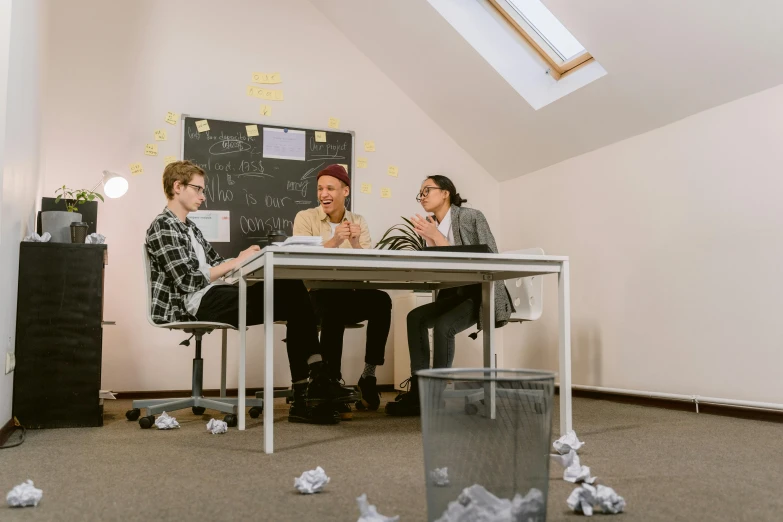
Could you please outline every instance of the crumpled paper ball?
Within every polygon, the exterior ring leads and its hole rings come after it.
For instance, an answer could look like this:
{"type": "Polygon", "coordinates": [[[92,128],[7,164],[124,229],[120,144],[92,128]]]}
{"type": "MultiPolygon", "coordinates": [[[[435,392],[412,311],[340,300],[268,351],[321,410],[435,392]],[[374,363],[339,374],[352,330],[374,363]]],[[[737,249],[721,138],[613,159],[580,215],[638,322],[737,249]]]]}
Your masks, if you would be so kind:
{"type": "Polygon", "coordinates": [[[35,488],[32,480],[28,480],[25,482],[16,486],[8,493],[6,498],[7,502],[10,507],[20,507],[37,506],[42,498],[42,490],[35,488]]]}
{"type": "Polygon", "coordinates": [[[171,429],[180,427],[179,423],[176,420],[176,418],[170,416],[164,411],[155,421],[156,427],[161,430],[171,429]]]}
{"type": "Polygon", "coordinates": [[[294,486],[301,494],[312,494],[320,492],[330,480],[323,469],[319,466],[314,470],[303,472],[299,478],[295,478],[294,486]]]}

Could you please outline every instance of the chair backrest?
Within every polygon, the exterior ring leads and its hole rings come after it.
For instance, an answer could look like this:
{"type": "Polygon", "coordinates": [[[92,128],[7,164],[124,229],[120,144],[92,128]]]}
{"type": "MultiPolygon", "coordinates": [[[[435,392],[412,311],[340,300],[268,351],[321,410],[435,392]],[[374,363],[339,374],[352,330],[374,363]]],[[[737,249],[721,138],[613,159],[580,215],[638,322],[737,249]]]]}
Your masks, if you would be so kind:
{"type": "MultiPolygon", "coordinates": [[[[505,283],[510,295],[515,311],[511,316],[511,321],[534,321],[541,317],[543,310],[543,275],[506,280],[505,283]]],[[[503,252],[509,254],[526,254],[543,255],[544,251],[540,247],[520,250],[503,252]]]]}
{"type": "Polygon", "coordinates": [[[143,243],[143,257],[145,272],[146,296],[146,309],[148,322],[152,325],[158,327],[159,325],[154,322],[151,314],[152,298],[151,269],[151,262],[146,243],[143,243]]]}

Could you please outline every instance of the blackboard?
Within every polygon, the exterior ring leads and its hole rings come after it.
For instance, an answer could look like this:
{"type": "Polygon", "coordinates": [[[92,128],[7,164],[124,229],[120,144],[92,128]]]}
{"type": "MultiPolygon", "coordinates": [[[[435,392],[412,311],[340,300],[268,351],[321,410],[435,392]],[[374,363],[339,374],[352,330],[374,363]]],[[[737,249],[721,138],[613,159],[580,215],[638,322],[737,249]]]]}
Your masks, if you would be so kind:
{"type": "MultiPolygon", "coordinates": [[[[318,206],[316,174],[330,164],[341,164],[347,167],[353,193],[353,155],[354,137],[352,132],[329,130],[325,132],[325,142],[316,141],[316,130],[301,128],[219,120],[183,115],[182,158],[200,166],[206,173],[206,200],[199,210],[229,212],[230,226],[230,242],[212,242],[213,247],[224,257],[234,257],[242,250],[264,238],[269,231],[281,230],[292,236],[294,218],[299,211],[318,206]],[[208,121],[209,130],[200,133],[195,123],[202,120],[208,121]],[[257,125],[258,136],[248,136],[247,125],[257,125]]],[[[350,196],[345,205],[352,210],[350,196]]]]}

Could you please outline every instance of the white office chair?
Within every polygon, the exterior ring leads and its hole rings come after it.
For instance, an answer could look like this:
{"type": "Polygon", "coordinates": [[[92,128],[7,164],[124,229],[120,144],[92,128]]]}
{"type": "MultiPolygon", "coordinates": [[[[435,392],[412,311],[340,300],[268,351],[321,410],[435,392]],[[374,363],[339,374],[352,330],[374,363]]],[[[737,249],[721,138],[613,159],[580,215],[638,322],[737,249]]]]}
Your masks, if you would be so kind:
{"type": "MultiPolygon", "coordinates": [[[[529,277],[519,278],[505,281],[505,285],[509,292],[515,310],[508,322],[516,322],[535,321],[541,317],[543,309],[543,276],[531,276],[529,277]]],[[[539,248],[531,248],[522,250],[503,252],[507,254],[521,254],[544,255],[543,249],[539,248]]]]}
{"type": "MultiPolygon", "coordinates": [[[[520,323],[528,321],[535,321],[541,317],[543,309],[543,276],[528,276],[504,281],[510,295],[514,311],[509,319],[509,323],[520,323]]],[[[483,404],[484,394],[484,389],[476,389],[472,390],[449,390],[446,394],[447,398],[465,397],[465,411],[470,414],[478,413],[479,404],[483,404]]],[[[537,399],[543,397],[542,392],[537,390],[497,390],[498,396],[515,394],[528,396],[537,399]]],[[[503,252],[507,254],[521,254],[544,255],[543,248],[530,248],[521,250],[503,252]]],[[[539,405],[535,403],[536,411],[540,409],[539,405]]]]}
{"type": "MultiPolygon", "coordinates": [[[[237,422],[236,411],[238,398],[226,398],[227,329],[236,330],[232,325],[224,323],[195,321],[158,324],[153,321],[151,311],[152,299],[151,264],[146,244],[143,247],[143,257],[145,269],[145,281],[147,292],[147,320],[153,327],[174,330],[181,330],[196,337],[196,346],[192,374],[192,395],[187,398],[133,400],[132,409],[125,413],[128,420],[139,420],[140,427],[146,430],[154,424],[155,414],[165,411],[170,412],[190,407],[195,415],[202,415],[207,408],[229,414],[223,418],[229,426],[236,426],[237,422]],[[203,360],[201,356],[201,343],[203,335],[210,333],[215,330],[222,330],[221,388],[219,400],[208,399],[203,396],[203,360]],[[147,408],[147,416],[139,418],[141,408],[147,408]]],[[[246,399],[246,404],[256,410],[258,414],[263,407],[263,399],[246,399]]],[[[179,344],[189,346],[189,338],[179,344]]]]}

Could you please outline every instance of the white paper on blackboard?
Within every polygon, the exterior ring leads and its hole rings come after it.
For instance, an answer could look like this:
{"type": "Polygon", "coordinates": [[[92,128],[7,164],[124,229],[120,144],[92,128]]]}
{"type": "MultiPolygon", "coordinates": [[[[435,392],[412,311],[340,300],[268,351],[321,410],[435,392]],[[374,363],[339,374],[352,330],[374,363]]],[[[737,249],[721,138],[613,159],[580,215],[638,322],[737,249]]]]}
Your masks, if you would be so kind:
{"type": "Polygon", "coordinates": [[[212,242],[230,242],[230,211],[206,211],[199,211],[191,212],[188,216],[198,227],[207,241],[212,242]]]}
{"type": "Polygon", "coordinates": [[[306,136],[305,131],[288,129],[270,128],[263,128],[263,158],[270,158],[305,161],[306,136]]]}

